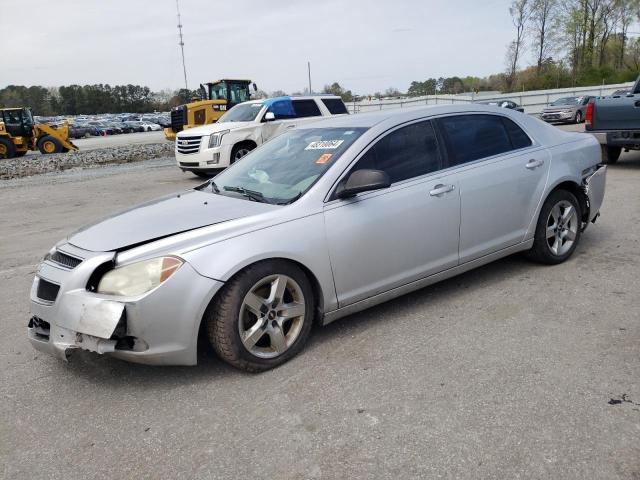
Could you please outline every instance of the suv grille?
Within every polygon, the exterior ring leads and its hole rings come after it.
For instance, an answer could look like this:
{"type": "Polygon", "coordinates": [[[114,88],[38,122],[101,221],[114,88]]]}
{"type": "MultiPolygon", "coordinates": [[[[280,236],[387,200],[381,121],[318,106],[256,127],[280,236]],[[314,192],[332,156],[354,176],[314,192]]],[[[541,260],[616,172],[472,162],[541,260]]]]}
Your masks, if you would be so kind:
{"type": "Polygon", "coordinates": [[[72,269],[79,265],[82,261],[82,260],[71,256],[56,250],[53,254],[49,255],[48,258],[51,261],[67,268],[72,269]]]}
{"type": "Polygon", "coordinates": [[[52,283],[41,278],[39,278],[37,290],[37,297],[43,300],[51,302],[55,301],[60,288],[60,286],[56,284],[52,283]]]}
{"type": "Polygon", "coordinates": [[[186,110],[185,106],[177,107],[171,111],[171,127],[174,132],[178,132],[183,130],[183,127],[186,122],[186,110]]]}
{"type": "Polygon", "coordinates": [[[184,154],[188,154],[197,153],[199,150],[202,137],[201,136],[193,137],[184,136],[176,138],[176,145],[178,153],[184,154]]]}

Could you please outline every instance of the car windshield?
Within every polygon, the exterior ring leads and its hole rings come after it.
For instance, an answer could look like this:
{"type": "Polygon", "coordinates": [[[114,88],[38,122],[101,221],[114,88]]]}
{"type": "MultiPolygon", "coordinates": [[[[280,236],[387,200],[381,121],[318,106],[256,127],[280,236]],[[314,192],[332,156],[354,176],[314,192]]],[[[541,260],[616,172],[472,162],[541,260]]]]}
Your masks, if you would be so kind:
{"type": "Polygon", "coordinates": [[[236,122],[254,121],[264,105],[261,103],[247,103],[234,106],[219,119],[217,123],[236,122]]]}
{"type": "Polygon", "coordinates": [[[241,196],[249,200],[262,201],[267,203],[282,204],[291,203],[304,194],[366,129],[362,128],[313,128],[290,131],[279,136],[253,151],[213,179],[210,184],[213,192],[225,195],[241,196]]]}
{"type": "Polygon", "coordinates": [[[575,97],[565,97],[567,98],[562,98],[557,100],[550,104],[553,106],[570,105],[575,105],[579,103],[580,99],[581,98],[575,97]]]}

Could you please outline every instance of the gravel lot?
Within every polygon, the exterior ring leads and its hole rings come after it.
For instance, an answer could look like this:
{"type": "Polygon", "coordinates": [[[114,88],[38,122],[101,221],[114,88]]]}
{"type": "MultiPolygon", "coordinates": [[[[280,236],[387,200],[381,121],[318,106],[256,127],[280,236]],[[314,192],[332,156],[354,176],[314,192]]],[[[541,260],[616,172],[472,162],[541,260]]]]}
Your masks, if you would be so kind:
{"type": "Polygon", "coordinates": [[[632,152],[610,169],[601,219],[587,230],[573,259],[557,267],[541,267],[514,256],[342,320],[316,331],[305,352],[279,369],[259,375],[242,374],[205,355],[196,368],[156,368],[130,364],[80,351],[67,364],[34,351],[27,342],[28,294],[36,264],[51,245],[78,226],[153,197],[199,184],[199,179],[182,173],[167,159],[0,182],[2,232],[0,246],[0,299],[3,334],[0,338],[0,478],[138,478],[328,478],[459,478],[640,479],[640,300],[637,281],[640,264],[640,153],[632,152]]]}
{"type": "MultiPolygon", "coordinates": [[[[121,146],[138,145],[161,143],[166,141],[163,131],[156,131],[152,132],[143,132],[105,136],[97,136],[80,139],[70,139],[81,151],[85,151],[104,148],[121,146]]],[[[41,155],[36,151],[29,151],[27,155],[41,155]]]]}

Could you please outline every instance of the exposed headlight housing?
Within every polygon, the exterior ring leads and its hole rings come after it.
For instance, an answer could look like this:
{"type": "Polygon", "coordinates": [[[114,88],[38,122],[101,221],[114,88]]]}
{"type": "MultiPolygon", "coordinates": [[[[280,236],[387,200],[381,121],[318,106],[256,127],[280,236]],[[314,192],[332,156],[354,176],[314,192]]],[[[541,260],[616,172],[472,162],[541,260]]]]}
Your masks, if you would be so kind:
{"type": "Polygon", "coordinates": [[[229,133],[229,130],[223,130],[225,131],[217,132],[215,133],[210,135],[209,144],[209,148],[213,148],[221,146],[222,138],[225,134],[229,133]]]}
{"type": "Polygon", "coordinates": [[[100,280],[97,289],[97,293],[110,295],[127,296],[134,296],[141,295],[155,288],[161,284],[177,271],[184,262],[181,258],[167,256],[141,261],[111,270],[104,274],[100,280]]]}

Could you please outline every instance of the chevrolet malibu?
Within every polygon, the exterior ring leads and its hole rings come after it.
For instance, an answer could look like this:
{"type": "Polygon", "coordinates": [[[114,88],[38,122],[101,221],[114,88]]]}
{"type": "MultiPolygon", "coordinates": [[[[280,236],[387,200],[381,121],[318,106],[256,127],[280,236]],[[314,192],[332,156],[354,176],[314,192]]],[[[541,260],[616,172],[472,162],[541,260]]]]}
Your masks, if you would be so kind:
{"type": "Polygon", "coordinates": [[[79,230],[57,244],[40,263],[31,291],[31,316],[27,335],[35,348],[65,360],[76,348],[147,364],[196,364],[198,339],[208,340],[220,359],[246,371],[261,371],[280,365],[301,351],[314,325],[332,321],[516,252],[525,252],[534,261],[557,265],[572,256],[587,225],[597,218],[604,196],[606,167],[600,165],[600,146],[591,135],[561,131],[522,113],[481,105],[450,105],[337,117],[296,128],[264,144],[211,180],[191,190],[173,194],[136,207],[79,230]]]}

